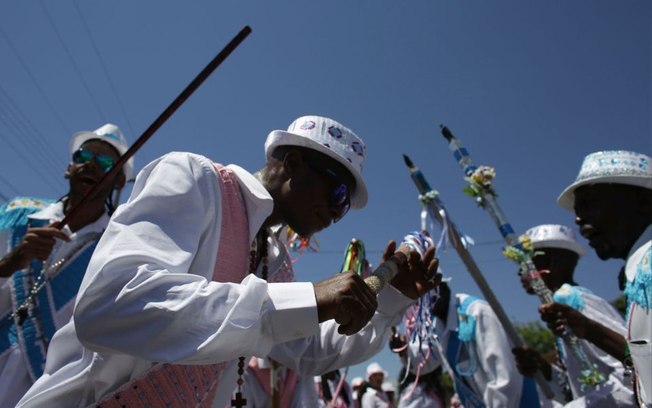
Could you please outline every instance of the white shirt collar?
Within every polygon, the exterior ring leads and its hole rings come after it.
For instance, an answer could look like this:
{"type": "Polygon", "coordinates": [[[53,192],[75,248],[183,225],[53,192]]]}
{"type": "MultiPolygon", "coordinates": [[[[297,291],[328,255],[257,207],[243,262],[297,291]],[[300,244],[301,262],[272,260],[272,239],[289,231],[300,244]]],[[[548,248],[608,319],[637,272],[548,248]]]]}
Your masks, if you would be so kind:
{"type": "Polygon", "coordinates": [[[262,183],[246,170],[236,165],[231,164],[226,166],[235,173],[237,177],[242,190],[249,220],[249,233],[252,238],[256,235],[260,226],[272,213],[274,206],[273,199],[262,183]]]}

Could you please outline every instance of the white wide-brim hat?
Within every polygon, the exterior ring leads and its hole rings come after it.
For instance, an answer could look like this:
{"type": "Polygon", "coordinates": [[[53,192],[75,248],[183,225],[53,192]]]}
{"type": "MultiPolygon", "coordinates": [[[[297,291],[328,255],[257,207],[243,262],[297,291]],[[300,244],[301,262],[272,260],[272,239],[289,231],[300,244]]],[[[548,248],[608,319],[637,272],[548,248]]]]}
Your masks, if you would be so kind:
{"type": "Polygon", "coordinates": [[[299,146],[311,149],[326,155],[343,165],[351,174],[355,180],[356,185],[351,197],[351,207],[357,209],[362,208],[366,205],[368,198],[367,188],[361,174],[365,157],[366,145],[354,132],[332,119],[314,115],[300,117],[291,123],[287,130],[274,130],[268,136],[265,143],[265,153],[268,161],[277,147],[284,145],[299,146]]]}
{"type": "Polygon", "coordinates": [[[585,254],[585,250],[576,240],[573,230],[566,226],[555,224],[545,224],[533,227],[527,230],[525,234],[530,237],[533,249],[548,248],[557,248],[564,249],[577,253],[580,257],[585,254]]]}
{"type": "MultiPolygon", "coordinates": [[[[100,140],[111,145],[122,155],[128,150],[127,140],[119,128],[113,124],[108,123],[93,131],[83,131],[75,133],[70,141],[71,153],[77,151],[84,142],[94,139],[100,140]]],[[[123,171],[125,175],[126,181],[132,181],[134,176],[133,172],[134,166],[134,160],[132,156],[123,166],[123,171]]]]}
{"type": "Polygon", "coordinates": [[[652,189],[652,169],[650,161],[650,157],[644,154],[628,151],[604,151],[592,153],[585,157],[576,180],[561,193],[557,200],[560,206],[565,209],[573,211],[574,207],[574,193],[577,188],[584,185],[601,183],[602,184],[609,183],[631,185],[645,188],[652,189]]]}

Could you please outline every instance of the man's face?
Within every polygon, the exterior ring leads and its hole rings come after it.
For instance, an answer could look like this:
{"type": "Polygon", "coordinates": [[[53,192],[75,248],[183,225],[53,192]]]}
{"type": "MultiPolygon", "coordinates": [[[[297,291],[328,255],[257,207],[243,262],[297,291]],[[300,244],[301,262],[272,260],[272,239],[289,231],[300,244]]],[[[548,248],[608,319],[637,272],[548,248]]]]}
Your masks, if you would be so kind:
{"type": "Polygon", "coordinates": [[[576,216],[576,223],[579,227],[580,234],[589,241],[589,245],[593,248],[600,259],[605,260],[612,258],[626,258],[630,249],[637,237],[633,235],[640,233],[638,224],[641,210],[640,206],[639,189],[631,186],[616,184],[594,184],[579,187],[575,192],[574,208],[576,216]]]}
{"type": "Polygon", "coordinates": [[[384,380],[384,373],[375,373],[370,375],[369,379],[369,383],[375,388],[379,388],[381,387],[384,380]]]}
{"type": "MultiPolygon", "coordinates": [[[[119,158],[119,154],[116,149],[107,143],[96,139],[92,139],[82,144],[79,150],[73,153],[72,162],[68,165],[67,174],[69,180],[71,193],[81,196],[85,195],[115,164],[119,158]]],[[[98,192],[97,197],[102,199],[110,194],[117,182],[124,182],[124,176],[121,172],[101,190],[98,192]]]]}
{"type": "MultiPolygon", "coordinates": [[[[540,248],[535,250],[536,255],[531,259],[534,265],[541,278],[549,289],[555,290],[561,286],[568,279],[572,279],[572,276],[563,276],[571,271],[564,270],[564,266],[568,265],[570,258],[574,258],[573,262],[577,262],[578,255],[571,251],[559,248],[540,248]]],[[[535,294],[534,290],[530,287],[529,278],[523,275],[520,275],[522,285],[528,294],[535,294]]]]}
{"type": "Polygon", "coordinates": [[[351,195],[355,185],[355,181],[349,172],[338,162],[324,155],[308,151],[302,151],[300,161],[294,174],[290,180],[284,197],[285,203],[285,219],[292,228],[302,236],[307,237],[328,227],[333,221],[337,221],[345,215],[349,208],[351,195]]]}

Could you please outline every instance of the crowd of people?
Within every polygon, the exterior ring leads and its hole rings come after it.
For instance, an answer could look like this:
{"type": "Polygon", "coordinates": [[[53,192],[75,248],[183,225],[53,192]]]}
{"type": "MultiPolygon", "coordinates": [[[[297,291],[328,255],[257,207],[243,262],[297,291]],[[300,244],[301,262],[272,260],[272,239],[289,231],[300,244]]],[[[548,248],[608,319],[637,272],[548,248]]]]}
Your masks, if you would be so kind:
{"type": "Polygon", "coordinates": [[[575,180],[559,195],[558,204],[574,213],[576,226],[600,259],[622,259],[625,263],[619,276],[628,302],[625,317],[604,300],[574,281],[574,271],[585,251],[568,225],[547,224],[532,227],[524,234],[531,243],[536,276],[521,274],[524,291],[533,294],[532,280],[541,278],[554,296],[539,308],[541,319],[557,337],[556,353],[543,355],[530,346],[514,347],[489,303],[473,295],[453,291],[454,282],[440,268],[433,245],[420,247],[390,240],[380,260],[397,272],[377,294],[358,273],[347,271],[317,282],[296,280],[283,232],[289,227],[302,237],[310,237],[367,203],[367,190],[362,171],[367,145],[352,130],[327,117],[302,115],[285,129],[270,132],[263,147],[267,161],[255,172],[193,153],[169,153],[144,166],[135,179],[133,159],[112,171],[129,146],[119,127],[111,124],[72,135],[71,160],[65,173],[71,188],[60,200],[17,196],[0,207],[0,407],[8,407],[388,407],[652,407],[652,163],[647,155],[625,151],[604,151],[587,154],[575,180]],[[387,345],[404,365],[401,374],[392,380],[377,362],[368,365],[365,378],[346,379],[346,367],[368,361],[387,345]],[[418,332],[410,329],[409,317],[416,307],[426,319],[418,332]],[[118,203],[124,183],[136,180],[127,202],[118,203]],[[106,173],[113,176],[104,187],[85,197],[106,173]],[[587,363],[595,374],[590,384],[585,380],[587,363]],[[77,214],[64,225],[61,221],[74,210],[77,214]],[[580,339],[576,345],[566,333],[580,339]]]}

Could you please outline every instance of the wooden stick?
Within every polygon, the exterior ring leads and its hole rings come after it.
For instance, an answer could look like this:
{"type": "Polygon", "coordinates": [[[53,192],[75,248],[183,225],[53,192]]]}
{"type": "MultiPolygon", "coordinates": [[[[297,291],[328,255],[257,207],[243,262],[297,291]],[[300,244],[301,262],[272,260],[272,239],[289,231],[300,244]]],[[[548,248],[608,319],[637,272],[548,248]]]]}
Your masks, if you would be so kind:
{"type": "Polygon", "coordinates": [[[192,94],[206,79],[237,47],[252,31],[249,26],[245,26],[206,66],[193,80],[170,104],[133,144],[119,159],[111,170],[102,177],[84,196],[71,210],[63,219],[57,227],[61,229],[71,221],[77,215],[88,200],[99,191],[122,170],[122,167],[142,146],[192,94]]]}

